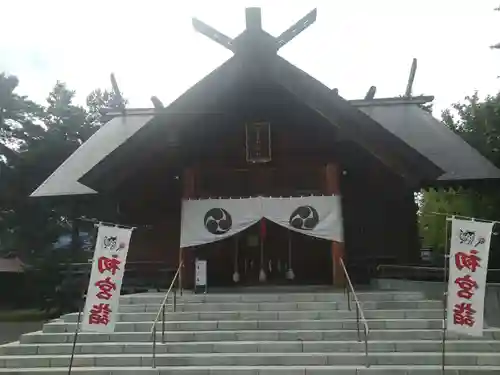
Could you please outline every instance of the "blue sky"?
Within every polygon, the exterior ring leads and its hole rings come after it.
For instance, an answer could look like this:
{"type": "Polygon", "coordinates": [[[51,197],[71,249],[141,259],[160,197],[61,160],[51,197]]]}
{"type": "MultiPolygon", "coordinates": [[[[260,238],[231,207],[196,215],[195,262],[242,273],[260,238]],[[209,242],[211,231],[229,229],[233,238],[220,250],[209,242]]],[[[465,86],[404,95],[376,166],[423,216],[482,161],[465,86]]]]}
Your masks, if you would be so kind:
{"type": "Polygon", "coordinates": [[[500,41],[500,12],[494,12],[500,1],[480,0],[412,0],[242,1],[200,1],[144,0],[140,1],[52,0],[2,0],[2,9],[9,17],[3,17],[0,26],[0,70],[18,75],[21,81],[19,91],[41,102],[58,79],[64,81],[77,92],[80,102],[93,88],[109,86],[109,72],[115,72],[121,89],[133,107],[151,106],[149,97],[156,94],[165,104],[171,101],[231,56],[231,53],[193,30],[190,17],[195,16],[230,36],[235,36],[244,29],[244,6],[261,6],[263,11],[263,28],[276,36],[313,8],[318,7],[318,22],[280,51],[281,55],[331,88],[338,87],[341,95],[348,99],[362,98],[371,85],[377,86],[377,97],[401,95],[404,91],[412,57],[418,57],[418,69],[413,93],[435,95],[437,112],[478,89],[481,96],[498,92],[500,88],[500,51],[490,50],[489,46],[500,41]]]}

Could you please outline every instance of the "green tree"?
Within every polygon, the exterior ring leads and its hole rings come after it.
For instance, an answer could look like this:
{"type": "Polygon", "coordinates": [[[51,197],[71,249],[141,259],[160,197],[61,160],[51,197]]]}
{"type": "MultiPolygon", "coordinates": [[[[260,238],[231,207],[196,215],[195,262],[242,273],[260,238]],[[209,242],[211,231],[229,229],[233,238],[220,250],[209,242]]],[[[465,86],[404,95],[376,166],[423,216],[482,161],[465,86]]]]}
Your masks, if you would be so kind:
{"type": "Polygon", "coordinates": [[[12,251],[17,246],[15,238],[20,215],[19,202],[21,201],[18,186],[20,171],[19,167],[22,163],[22,154],[21,149],[33,138],[39,137],[43,132],[40,119],[42,108],[25,97],[19,95],[15,92],[19,82],[17,77],[0,74],[0,152],[1,156],[0,165],[0,245],[4,253],[12,251]]]}
{"type": "Polygon", "coordinates": [[[127,100],[123,99],[120,95],[117,95],[112,91],[97,89],[90,93],[87,97],[86,101],[87,111],[87,123],[94,127],[99,127],[103,125],[103,118],[102,111],[105,109],[118,109],[122,108],[127,104],[127,100]]]}
{"type": "MultiPolygon", "coordinates": [[[[479,185],[475,185],[467,188],[431,190],[424,191],[422,195],[420,223],[421,232],[424,239],[424,245],[431,246],[440,251],[445,249],[445,216],[432,214],[434,213],[460,215],[485,219],[496,220],[500,219],[500,194],[494,189],[479,185]]],[[[484,100],[480,100],[476,92],[473,96],[467,97],[463,103],[456,103],[449,109],[442,112],[443,123],[500,168],[500,93],[494,96],[488,96],[484,100]]],[[[500,251],[500,247],[495,239],[492,243],[492,263],[500,261],[496,255],[500,251]]]]}
{"type": "MultiPolygon", "coordinates": [[[[86,107],[74,104],[75,91],[70,90],[63,82],[57,82],[53,89],[49,94],[45,106],[40,106],[15,93],[18,82],[16,77],[0,75],[0,114],[2,118],[0,133],[0,142],[6,151],[0,150],[3,155],[0,184],[0,247],[4,253],[15,252],[24,258],[39,255],[46,249],[50,249],[58,236],[71,230],[71,221],[74,207],[71,199],[34,199],[28,197],[37,186],[41,183],[74,151],[102,126],[101,110],[106,107],[118,107],[123,99],[106,90],[94,90],[87,98],[86,107]]],[[[78,238],[77,231],[73,231],[74,238],[78,238]]],[[[89,212],[81,212],[83,216],[89,212]]]]}
{"type": "Polygon", "coordinates": [[[41,107],[28,99],[15,93],[19,83],[17,77],[0,73],[0,153],[4,165],[10,165],[19,158],[16,150],[30,137],[36,137],[40,135],[43,129],[37,123],[41,111],[41,107]]]}
{"type": "MultiPolygon", "coordinates": [[[[75,93],[62,82],[57,82],[48,96],[45,105],[39,105],[16,93],[19,80],[15,77],[0,73],[0,256],[11,255],[18,255],[26,262],[33,266],[29,276],[33,280],[32,284],[37,287],[33,294],[39,305],[44,301],[50,309],[57,308],[59,312],[75,308],[74,302],[79,295],[78,280],[66,276],[59,271],[66,269],[61,264],[85,260],[89,255],[79,251],[78,221],[72,222],[75,214],[74,198],[41,199],[31,198],[28,196],[73,152],[103,125],[102,108],[120,108],[124,103],[122,98],[107,90],[94,90],[87,98],[85,107],[74,103],[75,93]],[[72,238],[72,251],[54,249],[53,245],[60,236],[70,234],[72,238]]],[[[85,204],[79,214],[100,217],[94,213],[107,208],[97,204],[85,204]]]]}

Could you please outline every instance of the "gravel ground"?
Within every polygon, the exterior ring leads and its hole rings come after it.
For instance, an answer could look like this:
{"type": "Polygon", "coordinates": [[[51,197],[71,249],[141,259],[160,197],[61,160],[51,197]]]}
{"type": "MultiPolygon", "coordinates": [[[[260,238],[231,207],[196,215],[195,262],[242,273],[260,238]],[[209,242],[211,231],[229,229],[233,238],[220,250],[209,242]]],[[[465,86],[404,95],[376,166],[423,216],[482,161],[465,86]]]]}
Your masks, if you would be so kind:
{"type": "Polygon", "coordinates": [[[9,343],[7,342],[17,341],[22,334],[37,331],[41,329],[44,323],[45,322],[0,322],[0,344],[9,343]]]}

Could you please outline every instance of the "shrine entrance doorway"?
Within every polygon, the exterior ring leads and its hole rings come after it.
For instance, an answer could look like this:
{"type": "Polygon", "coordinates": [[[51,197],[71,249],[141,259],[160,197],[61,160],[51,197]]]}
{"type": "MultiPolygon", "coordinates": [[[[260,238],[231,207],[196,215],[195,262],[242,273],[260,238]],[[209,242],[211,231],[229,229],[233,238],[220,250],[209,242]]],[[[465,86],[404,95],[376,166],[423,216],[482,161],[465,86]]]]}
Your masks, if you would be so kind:
{"type": "Polygon", "coordinates": [[[319,239],[291,231],[279,225],[266,220],[266,228],[264,237],[260,224],[254,225],[239,234],[221,241],[199,246],[195,250],[195,258],[207,260],[207,274],[209,287],[245,286],[266,285],[331,285],[332,275],[331,241],[319,239]]]}

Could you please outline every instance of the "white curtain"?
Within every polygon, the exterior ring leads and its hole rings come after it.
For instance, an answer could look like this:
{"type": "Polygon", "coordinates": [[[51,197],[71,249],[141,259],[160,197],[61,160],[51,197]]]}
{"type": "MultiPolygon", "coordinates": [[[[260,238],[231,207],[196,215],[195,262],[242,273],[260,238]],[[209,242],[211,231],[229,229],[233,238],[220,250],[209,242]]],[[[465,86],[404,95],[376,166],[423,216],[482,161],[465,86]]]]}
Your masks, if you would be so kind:
{"type": "Polygon", "coordinates": [[[341,198],[338,196],[310,196],[308,197],[272,198],[262,198],[263,216],[268,219],[290,230],[315,237],[339,242],[343,242],[343,224],[341,206],[341,198]]]}
{"type": "Polygon", "coordinates": [[[235,234],[248,228],[259,221],[262,217],[261,198],[247,198],[245,199],[218,199],[196,200],[184,200],[182,206],[181,231],[181,247],[190,247],[213,242],[230,237],[235,234]]]}
{"type": "Polygon", "coordinates": [[[341,198],[337,196],[309,196],[311,197],[287,198],[266,198],[262,197],[239,199],[184,200],[182,207],[181,230],[181,247],[190,247],[217,241],[231,236],[250,227],[264,217],[288,229],[307,235],[328,240],[343,242],[343,224],[341,206],[341,198]]]}

